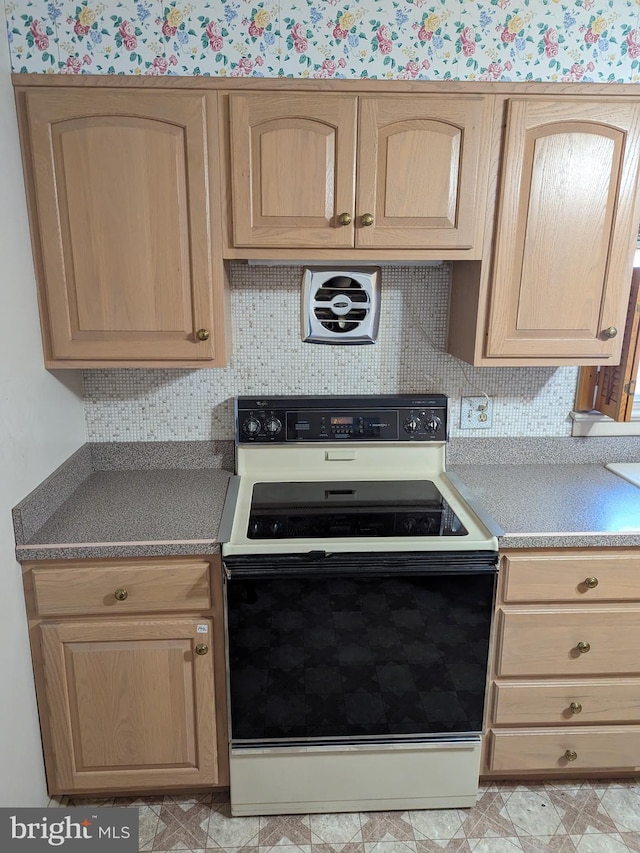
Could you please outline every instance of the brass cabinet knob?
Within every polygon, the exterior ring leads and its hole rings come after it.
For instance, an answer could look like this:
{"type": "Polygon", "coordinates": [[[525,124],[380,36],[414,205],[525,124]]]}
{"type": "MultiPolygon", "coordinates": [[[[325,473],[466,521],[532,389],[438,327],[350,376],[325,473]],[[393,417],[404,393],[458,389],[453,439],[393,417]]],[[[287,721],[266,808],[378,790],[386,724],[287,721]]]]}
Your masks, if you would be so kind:
{"type": "Polygon", "coordinates": [[[352,221],[352,217],[350,213],[344,212],[338,216],[338,221],[342,226],[346,226],[350,225],[352,221]]]}
{"type": "Polygon", "coordinates": [[[567,749],[564,754],[564,758],[568,761],[575,761],[577,758],[577,752],[573,750],[567,749]]]}
{"type": "Polygon", "coordinates": [[[577,644],[577,648],[580,653],[586,653],[590,651],[590,644],[587,642],[582,642],[582,641],[577,644]]]}
{"type": "Polygon", "coordinates": [[[578,702],[571,702],[569,708],[569,709],[573,715],[576,715],[582,712],[582,705],[578,702]]]}
{"type": "Polygon", "coordinates": [[[369,213],[366,213],[361,216],[361,224],[366,227],[372,225],[374,221],[373,215],[369,213]]]}
{"type": "Polygon", "coordinates": [[[198,340],[203,342],[209,340],[210,336],[209,330],[205,329],[199,329],[196,334],[198,340]]]}
{"type": "Polygon", "coordinates": [[[195,646],[195,650],[196,654],[201,655],[205,655],[209,652],[209,648],[207,644],[202,643],[195,646]]]}
{"type": "Polygon", "coordinates": [[[611,326],[603,330],[602,334],[604,338],[612,339],[616,337],[618,333],[618,329],[614,326],[611,326]]]}
{"type": "Polygon", "coordinates": [[[599,583],[599,581],[597,577],[587,577],[584,582],[586,586],[590,589],[593,589],[597,587],[599,583]]]}
{"type": "Polygon", "coordinates": [[[115,599],[119,601],[123,601],[127,599],[128,595],[127,589],[120,588],[115,591],[114,595],[115,599]]]}

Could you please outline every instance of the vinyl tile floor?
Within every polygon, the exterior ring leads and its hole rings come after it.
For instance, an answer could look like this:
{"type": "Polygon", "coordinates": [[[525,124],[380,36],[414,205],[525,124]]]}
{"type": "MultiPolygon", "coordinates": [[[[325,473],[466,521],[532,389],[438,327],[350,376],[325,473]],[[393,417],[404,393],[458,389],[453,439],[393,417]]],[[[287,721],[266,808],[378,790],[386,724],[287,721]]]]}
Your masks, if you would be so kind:
{"type": "Polygon", "coordinates": [[[243,817],[231,817],[227,793],[92,800],[65,798],[50,805],[73,806],[138,806],[140,819],[139,851],[193,851],[197,853],[380,853],[538,853],[640,853],[640,778],[617,781],[591,780],[519,784],[515,782],[482,785],[474,808],[464,809],[243,817]]]}

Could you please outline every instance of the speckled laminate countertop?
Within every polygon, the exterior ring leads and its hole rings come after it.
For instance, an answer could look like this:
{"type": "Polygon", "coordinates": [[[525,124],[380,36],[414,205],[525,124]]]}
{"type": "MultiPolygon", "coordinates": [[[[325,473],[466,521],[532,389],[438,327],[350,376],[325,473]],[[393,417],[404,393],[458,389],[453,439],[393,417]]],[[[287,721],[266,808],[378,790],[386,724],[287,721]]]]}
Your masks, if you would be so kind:
{"type": "Polygon", "coordinates": [[[107,448],[84,446],[14,510],[17,558],[22,562],[28,560],[211,554],[219,551],[218,530],[227,489],[232,473],[232,451],[229,458],[229,448],[216,448],[212,442],[201,442],[202,447],[185,447],[183,456],[172,454],[172,449],[127,446],[107,448]],[[124,459],[132,468],[120,469],[124,459]]]}
{"type": "MultiPolygon", "coordinates": [[[[233,467],[233,442],[203,442],[86,444],[13,510],[17,559],[21,560],[212,554],[219,550],[218,528],[233,467]]],[[[499,538],[501,548],[526,547],[640,546],[640,490],[606,469],[605,461],[640,461],[640,439],[609,442],[601,439],[475,439],[451,441],[447,466],[485,511],[506,532],[499,538]],[[533,464],[536,459],[545,459],[547,464],[533,464]]]]}
{"type": "Polygon", "coordinates": [[[601,464],[453,464],[448,469],[458,477],[487,513],[506,532],[499,538],[500,548],[541,547],[640,546],[640,490],[608,470],[601,464]]]}

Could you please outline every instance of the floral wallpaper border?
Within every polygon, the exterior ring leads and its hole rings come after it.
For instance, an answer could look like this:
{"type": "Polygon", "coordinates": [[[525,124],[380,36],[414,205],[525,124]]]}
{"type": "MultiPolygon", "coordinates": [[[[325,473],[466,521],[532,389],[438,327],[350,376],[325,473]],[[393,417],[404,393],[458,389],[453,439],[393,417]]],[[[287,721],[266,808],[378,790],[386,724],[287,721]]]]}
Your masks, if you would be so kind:
{"type": "Polygon", "coordinates": [[[12,65],[14,72],[115,74],[397,79],[603,82],[640,83],[640,0],[477,0],[294,0],[275,2],[252,0],[62,0],[5,0],[12,65]]]}

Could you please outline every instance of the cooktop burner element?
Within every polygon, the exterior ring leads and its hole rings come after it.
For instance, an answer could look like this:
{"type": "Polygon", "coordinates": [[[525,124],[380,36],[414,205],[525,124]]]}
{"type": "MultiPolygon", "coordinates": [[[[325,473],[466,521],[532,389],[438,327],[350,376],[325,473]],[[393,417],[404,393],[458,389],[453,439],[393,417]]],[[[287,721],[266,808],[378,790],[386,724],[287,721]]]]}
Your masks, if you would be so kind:
{"type": "Polygon", "coordinates": [[[285,538],[383,536],[455,536],[466,535],[468,531],[432,481],[418,480],[414,481],[332,481],[310,482],[262,482],[254,484],[247,533],[247,537],[252,540],[285,538]]]}

